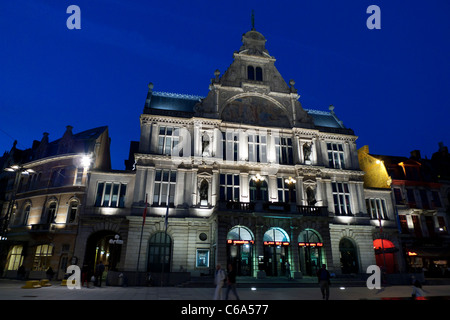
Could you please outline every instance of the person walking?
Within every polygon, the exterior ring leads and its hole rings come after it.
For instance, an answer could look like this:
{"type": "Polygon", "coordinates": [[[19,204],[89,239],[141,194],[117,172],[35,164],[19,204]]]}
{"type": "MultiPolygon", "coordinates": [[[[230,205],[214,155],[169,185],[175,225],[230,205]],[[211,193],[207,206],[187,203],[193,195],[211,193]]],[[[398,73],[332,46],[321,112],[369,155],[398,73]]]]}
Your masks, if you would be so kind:
{"type": "Polygon", "coordinates": [[[330,283],[330,274],[328,270],[327,271],[326,266],[327,265],[323,264],[321,269],[318,270],[317,275],[320,288],[322,294],[322,298],[328,300],[330,291],[329,289],[330,283]]]}
{"type": "Polygon", "coordinates": [[[290,265],[288,261],[286,261],[285,266],[287,279],[290,280],[292,280],[290,268],[290,265]]]}
{"type": "Polygon", "coordinates": [[[96,285],[99,287],[101,287],[102,279],[105,268],[104,264],[100,261],[97,266],[96,269],[96,285]]]}
{"type": "Polygon", "coordinates": [[[222,300],[222,289],[226,278],[226,274],[224,270],[222,269],[220,264],[219,263],[216,267],[214,282],[216,286],[214,296],[214,300],[222,300]]]}
{"type": "Polygon", "coordinates": [[[51,281],[55,273],[54,272],[52,268],[51,267],[50,265],[46,272],[47,278],[50,282],[51,281]]]}
{"type": "Polygon", "coordinates": [[[424,292],[422,288],[422,286],[419,280],[417,280],[414,282],[412,294],[412,299],[415,300],[426,300],[426,298],[424,296],[424,292]]]}
{"type": "Polygon", "coordinates": [[[228,297],[231,289],[236,298],[236,300],[240,300],[236,290],[236,272],[233,268],[232,264],[229,264],[228,266],[227,285],[227,289],[226,293],[225,300],[228,300],[228,297]]]}

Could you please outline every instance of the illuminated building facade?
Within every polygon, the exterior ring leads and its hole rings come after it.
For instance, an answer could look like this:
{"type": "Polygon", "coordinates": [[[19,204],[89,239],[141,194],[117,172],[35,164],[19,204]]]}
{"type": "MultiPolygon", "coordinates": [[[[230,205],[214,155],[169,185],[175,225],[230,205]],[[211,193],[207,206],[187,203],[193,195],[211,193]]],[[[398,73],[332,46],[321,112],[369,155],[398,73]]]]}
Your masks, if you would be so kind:
{"type": "Polygon", "coordinates": [[[362,172],[359,165],[354,132],[343,125],[336,115],[332,106],[326,111],[307,110],[302,108],[294,81],[285,82],[275,66],[275,59],[265,49],[265,37],[254,29],[243,35],[241,49],[234,53],[234,60],[223,74],[216,70],[206,97],[155,92],[151,83],[141,120],[141,135],[138,152],[134,154],[135,180],[132,209],[122,265],[123,269],[155,272],[184,270],[194,274],[210,273],[218,262],[223,266],[233,262],[239,275],[259,277],[286,276],[286,261],[293,276],[314,275],[323,262],[336,274],[365,273],[367,266],[374,264],[373,234],[376,227],[366,211],[362,172]],[[145,208],[145,198],[148,204],[146,221],[142,230],[142,213],[145,208]],[[168,222],[166,230],[165,215],[168,209],[168,222]]]}
{"type": "Polygon", "coordinates": [[[18,149],[15,142],[12,149],[1,158],[1,171],[0,175],[2,204],[0,217],[2,226],[1,257],[2,276],[15,278],[19,267],[23,265],[26,271],[26,277],[33,279],[45,279],[47,270],[50,266],[55,273],[55,279],[62,279],[68,265],[80,263],[74,254],[80,213],[86,204],[88,178],[91,170],[110,170],[109,137],[107,127],[100,127],[74,134],[71,126],[67,126],[66,131],[60,139],[49,141],[49,134],[45,132],[41,141],[34,141],[31,148],[23,150],[18,149]]]}
{"type": "MultiPolygon", "coordinates": [[[[431,160],[427,159],[422,159],[418,150],[413,151],[409,157],[378,155],[369,154],[368,147],[364,147],[359,150],[361,164],[361,168],[368,172],[365,183],[371,183],[376,186],[384,188],[388,185],[392,192],[392,197],[396,215],[400,244],[394,243],[394,247],[399,250],[396,257],[404,261],[404,266],[401,271],[424,273],[424,277],[437,277],[450,276],[447,270],[450,259],[450,238],[448,232],[449,184],[448,166],[450,165],[448,150],[441,144],[439,151],[434,154],[431,160]],[[385,181],[385,185],[381,187],[382,182],[385,181]]],[[[395,236],[391,227],[390,232],[384,235],[388,241],[395,236]]],[[[381,220],[382,224],[392,224],[391,217],[381,220]]]]}

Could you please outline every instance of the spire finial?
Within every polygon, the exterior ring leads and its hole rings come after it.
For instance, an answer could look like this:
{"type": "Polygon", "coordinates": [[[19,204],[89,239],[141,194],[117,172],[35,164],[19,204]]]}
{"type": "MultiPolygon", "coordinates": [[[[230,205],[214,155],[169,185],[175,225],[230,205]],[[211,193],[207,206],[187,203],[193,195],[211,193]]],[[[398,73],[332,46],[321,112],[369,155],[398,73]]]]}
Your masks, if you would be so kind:
{"type": "Polygon", "coordinates": [[[252,30],[255,30],[255,21],[254,10],[252,10],[251,20],[252,26],[252,30]]]}

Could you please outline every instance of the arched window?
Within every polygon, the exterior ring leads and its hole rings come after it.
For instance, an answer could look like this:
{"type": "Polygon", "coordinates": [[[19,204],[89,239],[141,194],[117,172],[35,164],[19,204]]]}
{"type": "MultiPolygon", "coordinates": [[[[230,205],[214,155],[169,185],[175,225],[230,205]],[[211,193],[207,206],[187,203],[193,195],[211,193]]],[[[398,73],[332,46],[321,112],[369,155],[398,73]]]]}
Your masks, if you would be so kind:
{"type": "Polygon", "coordinates": [[[148,257],[147,270],[150,272],[161,272],[164,267],[164,272],[170,272],[171,256],[171,240],[170,236],[163,232],[158,232],[151,237],[149,241],[148,257]]]}
{"type": "Polygon", "coordinates": [[[46,214],[42,223],[47,224],[54,223],[56,219],[56,215],[57,203],[53,201],[48,205],[46,212],[46,214]]]}
{"type": "Polygon", "coordinates": [[[74,223],[76,219],[78,210],[78,201],[76,200],[72,200],[69,205],[67,216],[67,223],[74,223]]]}
{"type": "Polygon", "coordinates": [[[253,241],[254,239],[252,232],[247,228],[242,226],[235,226],[228,232],[227,236],[227,240],[236,240],[253,241]]]}
{"type": "Polygon", "coordinates": [[[253,66],[248,66],[247,70],[248,74],[248,80],[255,80],[255,70],[253,66]]]}
{"type": "Polygon", "coordinates": [[[273,227],[271,228],[265,232],[263,239],[264,242],[281,242],[285,243],[290,241],[288,234],[282,229],[277,227],[273,227]]]}
{"type": "Polygon", "coordinates": [[[256,67],[256,73],[255,80],[258,81],[263,81],[263,77],[262,68],[260,67],[256,67]]]}
{"type": "Polygon", "coordinates": [[[325,263],[324,258],[322,251],[323,244],[319,233],[312,229],[309,228],[302,231],[298,236],[299,254],[301,270],[306,274],[310,276],[315,276],[317,272],[320,268],[323,263],[325,263]]]}
{"type": "Polygon", "coordinates": [[[31,208],[31,205],[29,204],[27,204],[24,209],[23,211],[22,220],[22,225],[26,225],[28,224],[28,220],[31,208]]]}

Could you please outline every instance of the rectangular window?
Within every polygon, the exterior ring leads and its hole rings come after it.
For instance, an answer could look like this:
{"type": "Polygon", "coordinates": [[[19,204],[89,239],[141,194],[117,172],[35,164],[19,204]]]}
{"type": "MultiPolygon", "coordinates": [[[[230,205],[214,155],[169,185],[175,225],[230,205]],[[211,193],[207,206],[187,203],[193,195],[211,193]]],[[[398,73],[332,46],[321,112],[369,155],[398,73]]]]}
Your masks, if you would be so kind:
{"type": "Polygon", "coordinates": [[[171,155],[173,148],[177,145],[179,141],[178,130],[174,128],[170,127],[165,127],[161,126],[159,131],[158,144],[158,148],[157,150],[158,154],[167,155],[171,155]]]}
{"type": "Polygon", "coordinates": [[[443,234],[447,234],[447,228],[446,226],[444,217],[440,216],[438,216],[437,219],[438,219],[439,231],[439,232],[443,234]]]}
{"type": "Polygon", "coordinates": [[[295,184],[289,185],[285,180],[287,179],[284,177],[278,177],[277,179],[278,199],[279,202],[296,202],[296,193],[295,184]]]}
{"type": "Polygon", "coordinates": [[[97,186],[97,190],[95,204],[96,207],[124,207],[125,203],[126,185],[127,184],[123,184],[115,182],[99,182],[97,186]]]}
{"type": "Polygon", "coordinates": [[[371,199],[366,199],[366,205],[367,209],[371,216],[371,219],[378,219],[387,220],[388,218],[387,212],[386,203],[385,199],[373,198],[369,198],[371,199]]]}
{"type": "Polygon", "coordinates": [[[43,271],[47,270],[50,265],[50,261],[51,257],[53,254],[53,245],[43,244],[45,245],[37,245],[36,249],[33,266],[32,270],[35,271],[43,271]]]}
{"type": "Polygon", "coordinates": [[[176,176],[176,170],[161,169],[157,169],[155,173],[155,187],[153,197],[153,205],[162,206],[167,206],[167,201],[169,196],[169,203],[172,204],[174,203],[175,194],[176,176]]]}
{"type": "Polygon", "coordinates": [[[421,200],[423,210],[424,209],[428,209],[430,208],[428,198],[427,191],[422,189],[419,192],[421,200]]]}
{"type": "Polygon", "coordinates": [[[220,187],[220,200],[223,201],[234,201],[239,202],[240,200],[240,179],[239,174],[220,174],[220,179],[219,183],[220,187]]]}
{"type": "Polygon", "coordinates": [[[226,132],[222,132],[223,154],[223,160],[234,161],[238,161],[239,159],[239,132],[227,131],[226,132]]]}
{"type": "Polygon", "coordinates": [[[341,169],[345,169],[344,154],[343,145],[339,143],[329,143],[331,142],[327,143],[327,147],[329,166],[331,168],[341,169]]]}
{"type": "Polygon", "coordinates": [[[404,203],[401,191],[399,188],[394,188],[394,193],[396,204],[396,205],[400,205],[404,204],[404,203]]]}
{"type": "Polygon", "coordinates": [[[409,230],[408,226],[407,219],[406,215],[399,215],[399,220],[402,234],[409,234],[409,230]]]}
{"type": "Polygon", "coordinates": [[[267,163],[267,136],[263,135],[249,134],[248,137],[248,161],[253,162],[260,162],[267,163]]]}
{"type": "Polygon", "coordinates": [[[277,163],[282,164],[293,164],[292,139],[287,137],[280,137],[275,136],[274,138],[275,144],[275,150],[277,159],[277,163]]]}
{"type": "Polygon", "coordinates": [[[407,194],[408,204],[410,208],[416,208],[416,201],[413,189],[405,189],[407,190],[407,194]]]}
{"type": "Polygon", "coordinates": [[[440,199],[439,192],[435,191],[433,191],[431,192],[432,196],[432,203],[434,208],[438,207],[442,207],[440,199]]]}
{"type": "Polygon", "coordinates": [[[82,184],[82,180],[84,171],[84,167],[78,167],[76,173],[76,179],[75,183],[76,185],[80,185],[82,184]]]}
{"type": "Polygon", "coordinates": [[[420,217],[416,215],[412,215],[413,224],[414,228],[415,236],[418,238],[422,238],[422,232],[420,222],[420,217]]]}
{"type": "Polygon", "coordinates": [[[349,188],[347,183],[332,182],[332,190],[335,209],[335,214],[338,215],[352,215],[351,210],[350,201],[350,197],[349,188]]]}

